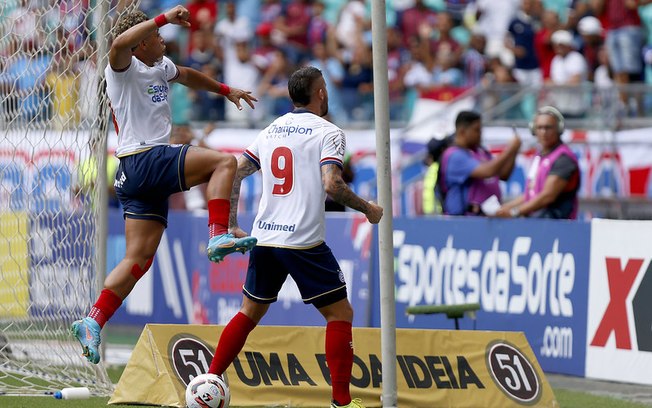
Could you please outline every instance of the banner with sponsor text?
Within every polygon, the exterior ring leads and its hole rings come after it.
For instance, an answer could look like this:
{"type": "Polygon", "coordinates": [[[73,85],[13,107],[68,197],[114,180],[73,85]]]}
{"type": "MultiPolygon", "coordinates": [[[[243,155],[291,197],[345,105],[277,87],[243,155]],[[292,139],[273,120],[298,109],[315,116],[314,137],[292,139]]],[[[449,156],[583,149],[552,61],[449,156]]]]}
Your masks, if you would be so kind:
{"type": "Polygon", "coordinates": [[[652,362],[652,253],[649,246],[652,241],[652,221],[632,221],[592,220],[591,252],[591,274],[589,288],[587,331],[586,376],[600,379],[652,385],[650,370],[652,362]]]}
{"type": "MultiPolygon", "coordinates": [[[[509,408],[514,407],[558,407],[554,395],[523,334],[515,332],[451,331],[397,329],[396,351],[398,406],[418,408],[463,407],[509,408]]],[[[233,406],[279,406],[312,407],[329,405],[330,399],[330,374],[324,354],[324,327],[307,327],[259,326],[250,335],[242,351],[226,371],[233,406]]],[[[194,376],[208,369],[222,326],[194,325],[147,325],[118,384],[109,404],[139,404],[185,406],[184,392],[187,384],[194,376]]],[[[354,358],[351,382],[351,395],[361,399],[367,407],[381,407],[383,363],[381,359],[380,330],[371,328],[353,328],[354,358]]]]}
{"type": "MultiPolygon", "coordinates": [[[[547,220],[501,220],[471,217],[443,219],[395,218],[394,223],[394,242],[397,327],[426,328],[454,328],[454,323],[443,315],[429,315],[407,316],[405,310],[408,306],[426,304],[443,304],[480,303],[481,307],[476,320],[464,318],[460,321],[461,328],[485,330],[517,330],[525,333],[542,367],[546,371],[583,376],[585,349],[589,259],[590,224],[581,222],[551,222],[547,220]]],[[[379,308],[374,306],[373,327],[380,324],[379,308]]],[[[371,293],[380,293],[377,286],[371,293]]]]}

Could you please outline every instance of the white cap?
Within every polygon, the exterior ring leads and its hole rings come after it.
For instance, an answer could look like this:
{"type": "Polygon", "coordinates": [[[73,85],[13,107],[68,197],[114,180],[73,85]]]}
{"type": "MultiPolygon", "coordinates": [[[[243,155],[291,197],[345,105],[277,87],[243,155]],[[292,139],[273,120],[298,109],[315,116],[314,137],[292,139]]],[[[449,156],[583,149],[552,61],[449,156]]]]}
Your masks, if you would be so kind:
{"type": "Polygon", "coordinates": [[[595,17],[591,16],[586,16],[581,19],[578,23],[578,30],[580,34],[585,35],[601,35],[603,31],[603,27],[599,20],[595,17]]]}
{"type": "Polygon", "coordinates": [[[571,46],[573,45],[573,38],[572,34],[568,31],[564,30],[558,30],[553,33],[551,37],[551,42],[554,44],[566,45],[571,46]]]}

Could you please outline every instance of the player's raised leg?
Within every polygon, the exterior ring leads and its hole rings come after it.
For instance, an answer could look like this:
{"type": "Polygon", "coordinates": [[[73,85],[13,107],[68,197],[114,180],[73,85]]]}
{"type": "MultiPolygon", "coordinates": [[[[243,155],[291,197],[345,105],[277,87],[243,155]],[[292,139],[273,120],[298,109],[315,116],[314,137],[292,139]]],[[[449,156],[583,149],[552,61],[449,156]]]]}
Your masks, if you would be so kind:
{"type": "Polygon", "coordinates": [[[208,258],[214,262],[221,262],[226,255],[235,252],[245,252],[252,249],[256,244],[257,240],[253,237],[238,238],[228,232],[228,225],[230,209],[230,197],[237,164],[233,155],[199,147],[190,147],[186,157],[185,169],[186,185],[193,186],[208,181],[207,193],[209,237],[209,243],[207,249],[208,258]]]}

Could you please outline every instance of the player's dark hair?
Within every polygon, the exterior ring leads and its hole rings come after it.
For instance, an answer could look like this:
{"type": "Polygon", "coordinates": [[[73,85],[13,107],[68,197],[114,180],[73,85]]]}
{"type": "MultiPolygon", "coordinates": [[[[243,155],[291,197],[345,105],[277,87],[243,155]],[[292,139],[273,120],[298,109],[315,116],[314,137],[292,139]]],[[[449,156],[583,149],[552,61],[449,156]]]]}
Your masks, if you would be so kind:
{"type": "Polygon", "coordinates": [[[472,111],[460,111],[456,118],[455,125],[456,129],[467,127],[471,125],[476,122],[481,120],[481,116],[479,113],[472,111]]]}
{"type": "Polygon", "coordinates": [[[299,69],[291,75],[288,81],[288,89],[290,98],[295,106],[305,106],[309,104],[313,89],[316,80],[322,77],[322,74],[320,70],[312,66],[307,66],[299,69]]]}
{"type": "Polygon", "coordinates": [[[121,34],[126,31],[130,28],[142,22],[149,20],[149,19],[145,13],[137,9],[136,11],[126,14],[120,17],[114,28],[114,37],[117,37],[121,34]]]}

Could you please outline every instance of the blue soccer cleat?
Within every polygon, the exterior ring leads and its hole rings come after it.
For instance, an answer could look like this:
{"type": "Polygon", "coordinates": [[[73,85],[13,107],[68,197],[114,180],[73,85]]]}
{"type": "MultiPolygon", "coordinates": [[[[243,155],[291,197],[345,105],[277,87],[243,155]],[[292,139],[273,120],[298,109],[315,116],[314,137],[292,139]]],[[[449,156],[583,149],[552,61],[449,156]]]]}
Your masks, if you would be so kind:
{"type": "Polygon", "coordinates": [[[100,344],[100,331],[101,329],[98,323],[90,317],[86,317],[71,324],[71,333],[77,338],[81,345],[83,351],[82,355],[86,357],[88,361],[94,364],[98,364],[100,360],[99,348],[100,344]]]}
{"type": "Polygon", "coordinates": [[[225,256],[235,252],[240,252],[244,254],[247,251],[251,250],[257,243],[257,239],[253,237],[236,238],[233,234],[221,234],[210,239],[207,248],[207,255],[210,261],[218,263],[223,260],[225,256]]]}

